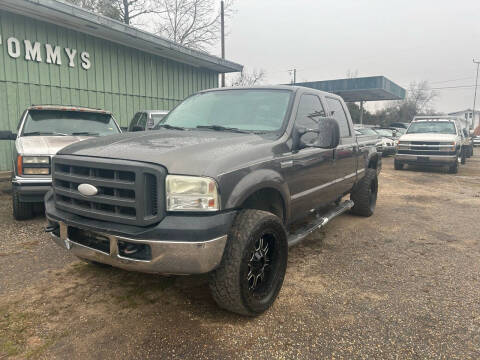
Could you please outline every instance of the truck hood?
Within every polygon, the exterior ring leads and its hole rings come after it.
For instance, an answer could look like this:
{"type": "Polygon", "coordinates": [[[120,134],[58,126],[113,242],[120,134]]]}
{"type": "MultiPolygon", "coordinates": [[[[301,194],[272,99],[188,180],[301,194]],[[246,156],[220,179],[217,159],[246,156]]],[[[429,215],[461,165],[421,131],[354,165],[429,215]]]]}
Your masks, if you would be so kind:
{"type": "Polygon", "coordinates": [[[238,167],[251,160],[262,158],[262,151],[264,156],[272,155],[271,142],[266,139],[266,135],[247,134],[227,132],[196,130],[184,131],[163,129],[156,131],[127,133],[88,140],[76,143],[61,150],[58,154],[119,159],[152,163],[166,167],[169,173],[214,176],[226,172],[234,167],[238,167]]]}
{"type": "Polygon", "coordinates": [[[69,145],[82,140],[88,139],[90,137],[80,136],[45,136],[31,136],[19,137],[16,141],[17,150],[19,154],[28,155],[54,155],[61,149],[69,145]]]}
{"type": "Polygon", "coordinates": [[[422,141],[443,142],[453,142],[456,140],[457,136],[453,134],[449,134],[427,133],[420,133],[418,134],[405,134],[401,136],[399,140],[402,141],[422,141]]]}

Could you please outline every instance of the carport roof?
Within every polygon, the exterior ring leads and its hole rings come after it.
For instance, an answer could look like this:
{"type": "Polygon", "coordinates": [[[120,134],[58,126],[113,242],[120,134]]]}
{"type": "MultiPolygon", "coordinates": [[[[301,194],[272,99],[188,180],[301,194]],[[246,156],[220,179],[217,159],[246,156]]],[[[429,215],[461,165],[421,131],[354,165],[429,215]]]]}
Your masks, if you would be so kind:
{"type": "Polygon", "coordinates": [[[96,14],[82,8],[63,2],[55,0],[0,0],[0,9],[8,11],[68,28],[152,54],[190,65],[207,69],[221,73],[236,72],[242,71],[243,66],[239,64],[213,56],[205,52],[191,49],[164,38],[101,15],[96,14]]]}
{"type": "Polygon", "coordinates": [[[346,102],[371,101],[394,100],[401,100],[405,98],[406,90],[383,76],[375,76],[373,77],[368,77],[310,82],[297,83],[293,85],[308,87],[337,94],[343,98],[346,102]]]}

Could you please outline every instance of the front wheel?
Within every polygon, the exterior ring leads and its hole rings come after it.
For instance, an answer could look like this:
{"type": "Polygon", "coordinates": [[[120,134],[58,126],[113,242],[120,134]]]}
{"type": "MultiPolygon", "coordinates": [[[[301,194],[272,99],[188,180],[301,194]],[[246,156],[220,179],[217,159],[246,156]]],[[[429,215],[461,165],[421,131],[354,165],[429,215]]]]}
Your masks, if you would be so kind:
{"type": "Polygon", "coordinates": [[[376,205],[377,196],[378,190],[378,181],[376,169],[370,169],[370,168],[366,170],[365,176],[355,185],[350,196],[351,200],[355,203],[351,211],[354,214],[367,217],[373,215],[376,205]]]}
{"type": "Polygon", "coordinates": [[[461,150],[460,157],[460,161],[462,165],[466,163],[466,150],[467,152],[466,148],[462,148],[461,150]]]}
{"type": "Polygon", "coordinates": [[[12,190],[12,201],[13,215],[16,220],[25,220],[33,218],[34,214],[34,204],[32,203],[23,202],[20,200],[20,196],[15,186],[14,186],[12,190]]]}
{"type": "Polygon", "coordinates": [[[397,160],[394,160],[394,169],[397,170],[402,170],[404,168],[404,164],[397,160]]]}
{"type": "Polygon", "coordinates": [[[210,274],[210,287],[213,298],[220,307],[239,314],[249,316],[256,316],[267,310],[274,302],[281,288],[287,267],[288,247],[286,231],[282,223],[278,217],[268,212],[257,210],[242,210],[237,216],[228,236],[228,240],[226,245],[221,263],[218,268],[210,274]]]}

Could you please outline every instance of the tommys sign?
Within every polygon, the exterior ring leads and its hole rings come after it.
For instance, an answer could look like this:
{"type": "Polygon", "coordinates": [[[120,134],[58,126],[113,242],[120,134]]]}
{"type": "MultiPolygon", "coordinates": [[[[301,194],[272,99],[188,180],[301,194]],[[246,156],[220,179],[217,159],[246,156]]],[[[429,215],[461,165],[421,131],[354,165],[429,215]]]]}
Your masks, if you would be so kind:
{"type": "Polygon", "coordinates": [[[59,46],[53,45],[47,43],[43,45],[39,42],[32,42],[26,39],[21,41],[14,37],[9,37],[4,45],[0,34],[0,46],[6,45],[8,55],[12,58],[16,59],[23,58],[28,61],[44,62],[51,64],[61,65],[64,63],[73,68],[78,64],[84,69],[87,70],[91,68],[90,56],[88,52],[84,51],[78,54],[76,49],[68,48],[63,48],[59,46]]]}

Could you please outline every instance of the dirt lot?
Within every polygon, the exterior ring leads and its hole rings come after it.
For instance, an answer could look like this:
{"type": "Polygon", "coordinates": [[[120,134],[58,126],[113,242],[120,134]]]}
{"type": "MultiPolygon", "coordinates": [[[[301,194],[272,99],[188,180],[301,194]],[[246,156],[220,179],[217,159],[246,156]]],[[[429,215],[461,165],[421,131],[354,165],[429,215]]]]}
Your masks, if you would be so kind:
{"type": "Polygon", "coordinates": [[[380,191],[376,214],[369,219],[343,215],[299,245],[291,249],[286,281],[278,299],[272,309],[259,318],[248,319],[218,310],[209,294],[205,276],[189,277],[165,277],[132,273],[84,264],[54,245],[42,231],[43,219],[19,223],[12,220],[9,196],[0,196],[0,220],[2,235],[0,242],[0,358],[90,359],[111,358],[213,358],[279,358],[443,358],[480,359],[480,153],[477,148],[477,153],[455,176],[439,170],[421,170],[393,171],[392,159],[385,159],[380,181],[380,191]]]}

